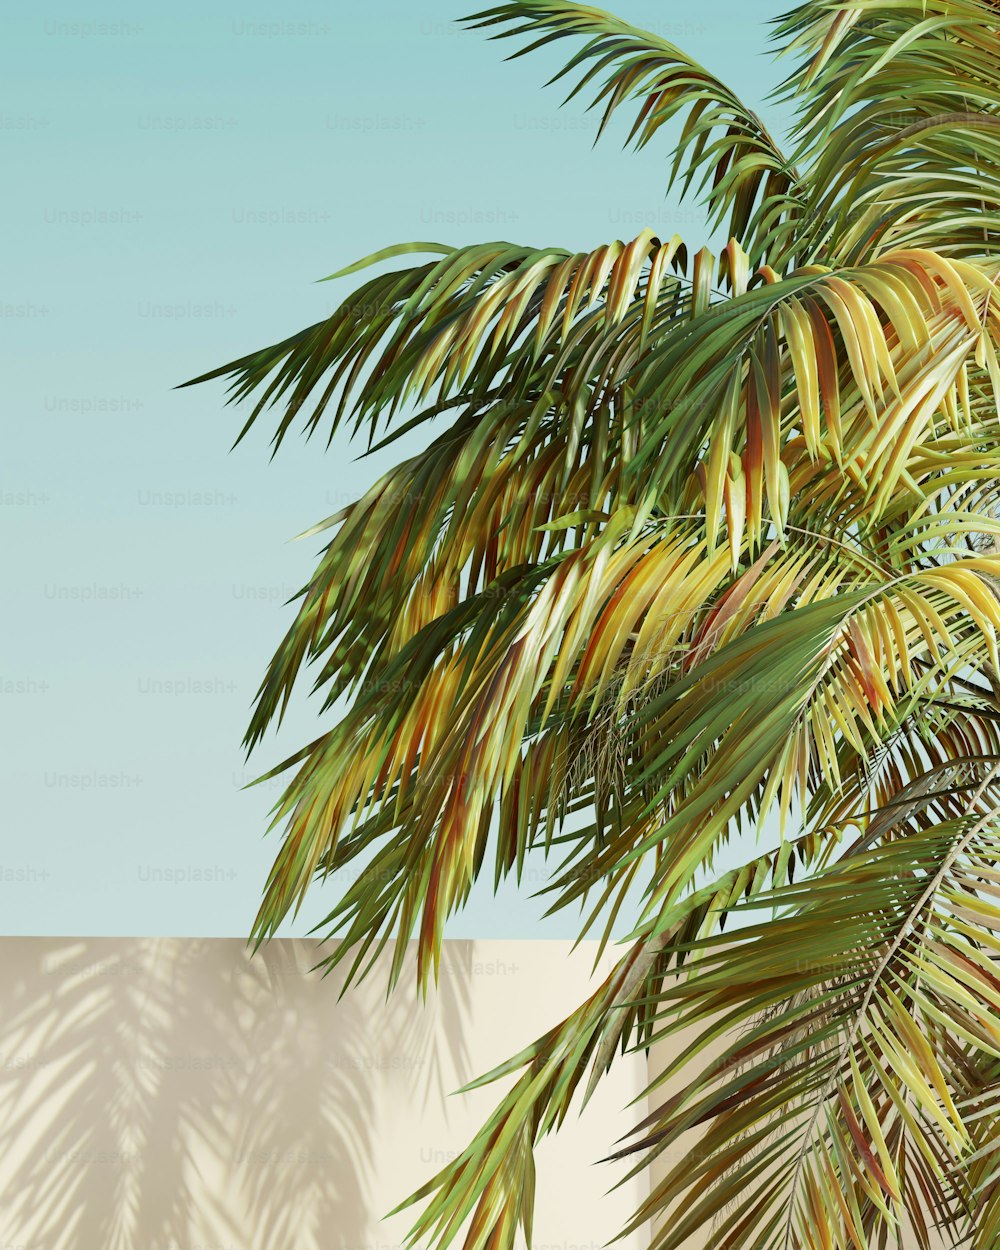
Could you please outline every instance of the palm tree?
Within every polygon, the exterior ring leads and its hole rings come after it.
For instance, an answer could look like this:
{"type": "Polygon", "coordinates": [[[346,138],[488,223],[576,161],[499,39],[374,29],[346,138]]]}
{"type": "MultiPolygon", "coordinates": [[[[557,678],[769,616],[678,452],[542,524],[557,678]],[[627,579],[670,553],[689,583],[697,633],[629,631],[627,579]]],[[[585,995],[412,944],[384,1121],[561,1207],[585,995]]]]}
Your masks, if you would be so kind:
{"type": "Polygon", "coordinates": [[[807,0],[775,23],[774,38],[793,66],[776,93],[796,119],[784,147],[725,85],[666,40],[568,0],[510,0],[466,21],[528,51],[568,38],[575,47],[563,75],[608,118],[626,110],[637,149],[675,123],[670,185],[705,202],[707,230],[730,240],[717,254],[645,232],[584,254],[498,242],[458,248],[422,243],[389,247],[341,273],[416,252],[425,258],[371,278],[323,322],[199,378],[229,377],[232,401],[256,398],[243,431],[276,406],[276,447],[300,416],[307,430],[366,432],[373,447],[436,420],[428,445],[319,527],[329,540],[260,688],[246,746],[279,722],[295,682],[310,663],[324,712],[349,695],[345,715],[275,771],[292,770],[274,820],[286,828],[253,933],[268,938],[313,882],[352,863],[358,871],[322,927],[341,939],[330,961],[362,977],[391,937],[397,978],[406,938],[417,937],[421,983],[434,979],[446,924],[483,870],[518,877],[530,850],[548,855],[552,909],[582,906],[581,933],[608,934],[626,899],[639,898],[635,924],[613,973],[579,1009],[486,1079],[520,1074],[478,1137],[423,1189],[414,1239],[447,1246],[469,1215],[468,1250],[505,1250],[531,1222],[534,1145],[587,1097],[619,1052],[684,1035],[650,1090],[652,1111],[620,1152],[659,1176],[633,1227],[658,1215],[654,1246],[672,1250],[696,1234],[727,1250],[928,1246],[936,1236],[980,1250],[1000,1243],[1000,717],[1000,436],[1000,6],[981,0],[807,0]]]}

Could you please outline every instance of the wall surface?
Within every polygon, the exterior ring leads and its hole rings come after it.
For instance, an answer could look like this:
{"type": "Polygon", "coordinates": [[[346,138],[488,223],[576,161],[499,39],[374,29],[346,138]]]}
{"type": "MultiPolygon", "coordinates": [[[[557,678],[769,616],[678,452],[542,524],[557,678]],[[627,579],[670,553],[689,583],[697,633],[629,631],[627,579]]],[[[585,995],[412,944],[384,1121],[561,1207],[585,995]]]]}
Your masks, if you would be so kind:
{"type": "MultiPolygon", "coordinates": [[[[250,958],[243,942],[229,939],[6,938],[0,957],[0,1250],[401,1250],[413,1213],[381,1218],[464,1148],[499,1100],[502,1085],[453,1096],[459,1087],[508,1058],[571,1011],[590,992],[594,945],[552,941],[447,941],[438,988],[423,1004],[406,974],[387,1002],[385,966],[338,1001],[342,980],[313,973],[317,945],[298,939],[277,939],[250,958]]],[[[620,1057],[581,1117],[574,1117],[539,1147],[533,1250],[599,1250],[620,1231],[657,1181],[698,1154],[697,1133],[655,1163],[649,1175],[609,1191],[625,1170],[594,1163],[646,1113],[646,1082],[669,1058],[661,1046],[650,1055],[620,1057]]],[[[625,1250],[646,1250],[650,1229],[617,1243],[625,1250]]],[[[711,1232],[689,1238],[684,1250],[708,1250],[711,1232]]],[[[656,1105],[679,1087],[674,1077],[649,1100],[656,1105]]]]}
{"type": "MultiPolygon", "coordinates": [[[[594,948],[560,942],[453,941],[446,948],[439,990],[423,1006],[407,978],[387,1002],[381,970],[338,1002],[337,981],[311,973],[317,947],[301,940],[276,940],[252,958],[237,940],[5,938],[0,966],[0,1246],[50,1250],[391,1250],[403,1241],[412,1216],[381,1217],[464,1147],[499,1098],[498,1086],[451,1098],[459,1086],[505,1059],[572,1010],[588,993],[594,948]]],[[[592,1164],[643,1114],[644,1104],[626,1109],[646,1085],[645,1062],[631,1055],[617,1064],[580,1119],[572,1119],[539,1149],[534,1250],[598,1250],[623,1226],[646,1192],[637,1180],[604,1196],[623,1172],[592,1164]]],[[[648,1244],[639,1234],[620,1244],[627,1250],[648,1244]]]]}

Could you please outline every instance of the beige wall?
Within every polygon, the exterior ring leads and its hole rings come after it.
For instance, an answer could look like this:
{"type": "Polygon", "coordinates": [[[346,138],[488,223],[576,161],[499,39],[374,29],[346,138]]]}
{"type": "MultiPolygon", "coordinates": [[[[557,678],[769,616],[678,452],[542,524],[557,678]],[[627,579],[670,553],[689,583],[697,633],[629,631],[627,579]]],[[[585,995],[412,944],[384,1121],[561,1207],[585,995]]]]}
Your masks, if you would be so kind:
{"type": "MultiPolygon", "coordinates": [[[[315,944],[279,939],[250,959],[243,942],[187,939],[3,939],[0,966],[0,1250],[398,1250],[413,1216],[379,1219],[465,1146],[499,1098],[500,1086],[450,1098],[453,1090],[507,1058],[574,1008],[588,994],[594,947],[560,942],[447,942],[439,989],[422,1005],[408,976],[388,1001],[379,971],[338,1001],[339,980],[309,972],[317,957],[315,944]]],[[[625,1170],[593,1165],[643,1114],[647,1067],[642,1055],[619,1058],[581,1118],[572,1118],[539,1148],[534,1250],[600,1250],[649,1193],[645,1178],[606,1193],[625,1170]]],[[[646,1231],[620,1243],[623,1250],[645,1250],[646,1231]]],[[[713,1243],[710,1233],[688,1242],[685,1250],[704,1250],[713,1243]]],[[[678,1155],[651,1168],[653,1184],[678,1155]]]]}
{"type": "MultiPolygon", "coordinates": [[[[275,941],[251,959],[240,941],[169,939],[4,939],[0,973],[0,1247],[46,1250],[381,1250],[400,1245],[411,1217],[379,1218],[464,1146],[499,1096],[497,1087],[449,1099],[452,1090],[515,1052],[574,1007],[587,993],[594,947],[557,942],[448,942],[439,991],[420,1007],[409,978],[386,1004],[384,979],[376,975],[338,1002],[336,980],[309,973],[317,949],[309,942],[275,941]]],[[[597,1250],[619,1230],[645,1194],[637,1180],[605,1196],[622,1171],[592,1165],[639,1117],[644,1105],[625,1109],[646,1084],[642,1057],[621,1059],[586,1111],[540,1148],[534,1250],[597,1250]]],[[[647,1245],[639,1235],[623,1247],[647,1245]]]]}

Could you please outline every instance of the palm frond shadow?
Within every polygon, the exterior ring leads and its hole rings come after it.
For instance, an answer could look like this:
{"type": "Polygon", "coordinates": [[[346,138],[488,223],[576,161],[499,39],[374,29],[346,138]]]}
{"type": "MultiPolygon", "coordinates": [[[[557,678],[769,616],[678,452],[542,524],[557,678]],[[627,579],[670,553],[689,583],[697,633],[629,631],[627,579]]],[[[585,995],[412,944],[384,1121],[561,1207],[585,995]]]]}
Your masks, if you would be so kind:
{"type": "Polygon", "coordinates": [[[438,1099],[468,1078],[468,1062],[460,1043],[466,1027],[469,952],[458,948],[440,993],[420,1007],[414,994],[395,993],[387,1005],[376,981],[342,999],[313,971],[317,952],[312,942],[276,941],[251,958],[239,941],[131,939],[10,939],[0,978],[0,1243],[64,1250],[84,1246],[123,1250],[144,1246],[352,1248],[372,1241],[373,1209],[378,1103],[400,1091],[408,1101],[438,1099]]]}

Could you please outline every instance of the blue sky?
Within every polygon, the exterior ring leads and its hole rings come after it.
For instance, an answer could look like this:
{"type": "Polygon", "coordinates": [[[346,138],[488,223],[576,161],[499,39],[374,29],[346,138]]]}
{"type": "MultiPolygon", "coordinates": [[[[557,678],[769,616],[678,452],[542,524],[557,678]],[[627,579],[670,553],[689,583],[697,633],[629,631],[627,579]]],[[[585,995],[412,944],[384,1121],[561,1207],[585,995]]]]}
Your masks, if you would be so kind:
{"type": "MultiPolygon", "coordinates": [[[[358,494],[387,461],[355,461],[356,448],[290,439],[272,462],[264,426],[230,454],[240,422],[217,386],[175,391],[175,384],[323,317],[353,282],[315,285],[316,279],[389,242],[414,239],[459,243],[496,238],[585,249],[651,225],[705,242],[700,210],[664,199],[667,147],[625,154],[613,137],[592,148],[596,120],[543,84],[566,50],[504,64],[502,48],[453,24],[468,9],[450,1],[369,0],[363,5],[249,11],[226,0],[212,5],[122,6],[123,16],[64,3],[2,17],[0,140],[7,190],[0,204],[5,241],[0,300],[5,352],[0,508],[4,642],[0,671],[3,718],[0,929],[8,934],[245,935],[278,839],[261,837],[277,788],[240,786],[317,731],[316,711],[304,700],[247,767],[239,745],[259,677],[290,616],[283,604],[309,574],[318,543],[290,539],[358,494]]],[[[780,74],[767,55],[765,20],[776,11],[745,0],[706,0],[694,6],[621,0],[617,13],[680,44],[757,105],[780,74]]],[[[572,936],[573,916],[540,924],[540,903],[509,888],[495,901],[486,889],[450,930],[455,936],[572,936]]],[[[288,933],[302,933],[333,904],[330,889],[318,892],[288,933]]]]}

